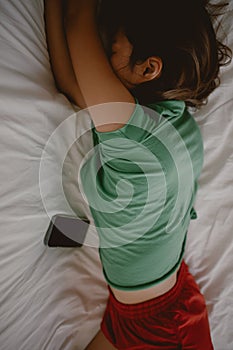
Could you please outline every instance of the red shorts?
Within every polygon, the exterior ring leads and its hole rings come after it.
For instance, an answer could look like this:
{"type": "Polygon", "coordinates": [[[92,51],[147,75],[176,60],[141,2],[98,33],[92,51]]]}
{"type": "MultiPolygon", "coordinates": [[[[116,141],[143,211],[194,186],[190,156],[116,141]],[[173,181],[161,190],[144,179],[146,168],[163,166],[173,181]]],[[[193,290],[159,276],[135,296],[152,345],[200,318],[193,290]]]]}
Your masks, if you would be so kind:
{"type": "Polygon", "coordinates": [[[207,311],[205,301],[193,277],[188,271],[188,267],[183,261],[180,268],[175,286],[166,293],[154,299],[136,304],[125,304],[118,302],[110,290],[110,295],[107,306],[101,326],[102,331],[106,337],[117,349],[146,350],[155,349],[159,350],[166,349],[213,350],[211,339],[207,311]]]}

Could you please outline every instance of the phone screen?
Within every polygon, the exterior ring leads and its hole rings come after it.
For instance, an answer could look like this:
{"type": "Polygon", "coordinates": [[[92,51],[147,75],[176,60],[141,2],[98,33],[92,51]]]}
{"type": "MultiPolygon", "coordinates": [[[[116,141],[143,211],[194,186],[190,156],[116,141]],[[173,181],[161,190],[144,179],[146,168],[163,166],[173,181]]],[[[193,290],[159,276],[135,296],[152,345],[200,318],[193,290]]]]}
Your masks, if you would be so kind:
{"type": "Polygon", "coordinates": [[[44,245],[51,247],[80,247],[83,245],[86,235],[90,222],[86,219],[81,219],[77,217],[74,217],[62,215],[56,215],[52,217],[52,218],[45,236],[44,239],[44,245]]]}

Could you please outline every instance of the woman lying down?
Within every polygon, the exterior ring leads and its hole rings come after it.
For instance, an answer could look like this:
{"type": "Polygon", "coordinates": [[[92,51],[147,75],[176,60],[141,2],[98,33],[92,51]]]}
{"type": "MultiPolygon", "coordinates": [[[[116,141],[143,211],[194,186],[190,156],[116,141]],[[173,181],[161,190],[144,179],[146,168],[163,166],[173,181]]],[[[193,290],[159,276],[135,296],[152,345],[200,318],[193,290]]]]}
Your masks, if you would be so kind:
{"type": "Polygon", "coordinates": [[[82,108],[87,108],[92,120],[92,129],[95,151],[82,167],[80,172],[83,190],[88,202],[100,240],[99,252],[105,277],[109,287],[109,298],[99,332],[89,345],[87,350],[128,349],[186,349],[213,350],[205,301],[183,258],[188,227],[191,220],[197,216],[193,207],[203,163],[203,145],[200,131],[188,107],[199,108],[205,103],[209,95],[218,85],[219,68],[230,59],[230,50],[217,40],[213,26],[214,14],[221,6],[210,6],[206,0],[169,0],[165,1],[145,0],[104,0],[100,3],[96,0],[45,0],[45,13],[48,44],[52,68],[58,88],[73,102],[82,108]]]}

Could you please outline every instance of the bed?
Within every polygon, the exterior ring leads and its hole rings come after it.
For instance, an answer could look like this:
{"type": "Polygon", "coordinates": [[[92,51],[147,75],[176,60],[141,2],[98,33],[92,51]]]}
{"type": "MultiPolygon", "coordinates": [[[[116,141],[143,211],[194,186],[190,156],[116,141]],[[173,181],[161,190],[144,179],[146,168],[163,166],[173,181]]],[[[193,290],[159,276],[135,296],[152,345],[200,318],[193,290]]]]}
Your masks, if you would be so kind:
{"type": "MultiPolygon", "coordinates": [[[[77,213],[81,216],[90,217],[88,206],[81,195],[77,173],[77,169],[92,146],[92,139],[89,132],[90,120],[87,115],[78,113],[78,108],[72,104],[56,89],[50,66],[45,37],[42,0],[0,0],[0,116],[1,120],[0,135],[0,238],[0,350],[82,350],[97,332],[105,307],[108,294],[98,255],[98,238],[92,226],[88,232],[89,243],[80,248],[60,248],[52,249],[44,246],[43,241],[51,216],[60,213],[71,215],[77,213]]],[[[210,97],[208,105],[195,115],[204,139],[205,161],[195,205],[198,219],[192,220],[189,228],[185,258],[206,299],[213,341],[215,350],[233,350],[233,328],[231,324],[233,317],[233,172],[233,62],[221,71],[222,84],[210,97]]],[[[221,35],[227,34],[228,43],[233,50],[233,3],[224,17],[221,35]]]]}

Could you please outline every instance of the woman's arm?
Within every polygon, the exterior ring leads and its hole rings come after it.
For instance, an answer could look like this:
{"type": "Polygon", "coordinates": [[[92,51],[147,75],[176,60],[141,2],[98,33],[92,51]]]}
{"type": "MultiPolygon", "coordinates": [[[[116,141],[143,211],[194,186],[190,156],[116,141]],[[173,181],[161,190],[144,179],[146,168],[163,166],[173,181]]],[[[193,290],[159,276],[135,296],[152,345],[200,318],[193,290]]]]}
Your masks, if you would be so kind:
{"type": "Polygon", "coordinates": [[[44,0],[45,8],[45,16],[46,26],[47,40],[51,63],[52,69],[58,89],[68,97],[71,101],[76,103],[80,108],[85,108],[86,106],[85,102],[80,90],[73,68],[67,44],[65,34],[63,22],[64,13],[63,12],[63,0],[44,0]]]}
{"type": "Polygon", "coordinates": [[[104,103],[115,102],[127,102],[132,104],[126,106],[125,110],[122,110],[122,105],[115,108],[103,108],[90,109],[90,113],[96,128],[99,131],[111,131],[120,127],[128,121],[134,109],[135,100],[131,94],[114,73],[106,55],[99,35],[96,23],[96,12],[97,0],[67,0],[67,11],[65,21],[65,25],[67,40],[74,70],[77,79],[82,93],[88,107],[104,103]]]}

